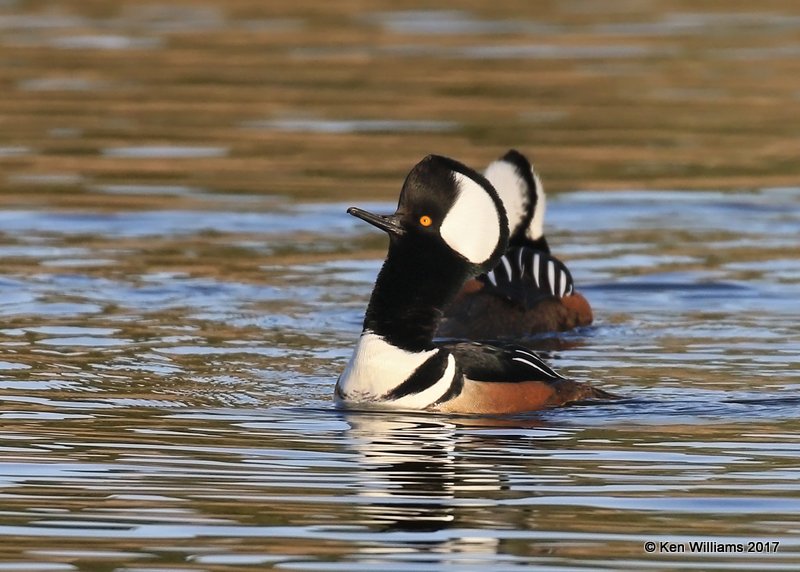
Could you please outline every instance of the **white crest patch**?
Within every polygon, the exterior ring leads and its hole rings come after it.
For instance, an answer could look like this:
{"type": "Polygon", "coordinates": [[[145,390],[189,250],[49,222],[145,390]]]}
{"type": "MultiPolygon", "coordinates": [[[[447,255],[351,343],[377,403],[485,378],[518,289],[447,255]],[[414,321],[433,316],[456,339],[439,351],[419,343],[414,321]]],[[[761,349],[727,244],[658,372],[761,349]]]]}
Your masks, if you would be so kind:
{"type": "Polygon", "coordinates": [[[496,206],[490,195],[479,183],[460,173],[454,173],[458,194],[452,207],[444,218],[440,228],[440,234],[450,248],[457,252],[474,264],[480,264],[488,260],[498,244],[501,234],[500,224],[501,218],[496,206]]]}
{"type": "Polygon", "coordinates": [[[546,205],[546,195],[542,184],[536,172],[532,168],[532,173],[536,186],[537,199],[532,220],[525,234],[530,240],[537,240],[543,236],[543,228],[546,205]]]}
{"type": "Polygon", "coordinates": [[[512,234],[522,222],[526,214],[529,200],[527,185],[524,179],[520,176],[516,167],[511,163],[501,160],[491,162],[486,169],[484,175],[490,182],[497,192],[505,208],[509,223],[510,234],[512,234]]]}

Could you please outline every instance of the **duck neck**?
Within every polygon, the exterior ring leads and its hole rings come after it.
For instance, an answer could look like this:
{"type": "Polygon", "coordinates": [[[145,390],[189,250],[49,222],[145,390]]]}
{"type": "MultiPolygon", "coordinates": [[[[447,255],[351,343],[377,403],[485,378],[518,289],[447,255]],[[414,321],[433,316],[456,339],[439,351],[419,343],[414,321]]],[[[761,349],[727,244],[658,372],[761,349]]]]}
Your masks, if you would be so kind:
{"type": "Polygon", "coordinates": [[[455,296],[469,275],[466,264],[436,256],[435,251],[421,257],[418,250],[414,256],[402,252],[402,247],[393,243],[389,249],[389,253],[380,271],[365,315],[364,330],[375,333],[393,345],[411,352],[427,351],[435,347],[432,340],[442,318],[444,308],[455,296]]]}

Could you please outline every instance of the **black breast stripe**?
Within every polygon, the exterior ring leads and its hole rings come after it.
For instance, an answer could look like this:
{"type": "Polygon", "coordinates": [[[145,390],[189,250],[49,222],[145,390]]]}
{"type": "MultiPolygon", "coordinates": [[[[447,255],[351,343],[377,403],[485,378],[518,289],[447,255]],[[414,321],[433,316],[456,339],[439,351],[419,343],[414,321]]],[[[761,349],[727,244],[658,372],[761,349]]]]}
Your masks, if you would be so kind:
{"type": "Polygon", "coordinates": [[[343,392],[339,383],[339,379],[337,379],[337,382],[335,386],[335,396],[340,399],[345,399],[345,396],[343,392]]]}
{"type": "Polygon", "coordinates": [[[456,365],[456,370],[452,381],[447,391],[435,402],[431,406],[435,406],[450,400],[458,396],[462,392],[464,385],[464,376],[461,368],[456,365]]]}
{"type": "Polygon", "coordinates": [[[440,350],[421,365],[405,380],[393,389],[385,394],[381,399],[384,400],[396,400],[409,395],[419,393],[431,387],[439,381],[440,381],[444,374],[448,364],[448,352],[440,350]]]}

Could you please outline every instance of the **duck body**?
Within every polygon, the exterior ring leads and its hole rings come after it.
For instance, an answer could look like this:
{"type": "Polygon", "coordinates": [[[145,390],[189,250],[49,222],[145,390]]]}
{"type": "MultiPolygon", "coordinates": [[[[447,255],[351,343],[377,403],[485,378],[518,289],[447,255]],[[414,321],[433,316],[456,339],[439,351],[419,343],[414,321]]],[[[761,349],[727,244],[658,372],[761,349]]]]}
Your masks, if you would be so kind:
{"type": "Polygon", "coordinates": [[[536,334],[565,331],[592,324],[593,316],[591,306],[584,296],[575,289],[572,277],[566,265],[551,254],[549,245],[543,233],[543,224],[546,199],[541,181],[526,157],[514,150],[509,150],[504,156],[490,164],[485,173],[487,179],[496,188],[503,203],[508,209],[510,236],[508,248],[500,258],[495,268],[466,282],[452,302],[445,310],[444,318],[437,332],[439,337],[470,339],[491,339],[518,338],[536,334]]]}
{"type": "Polygon", "coordinates": [[[609,398],[609,394],[592,386],[565,378],[550,368],[534,353],[523,347],[477,343],[438,343],[431,350],[412,352],[398,348],[372,332],[363,332],[353,357],[337,383],[335,394],[336,401],[343,406],[363,405],[469,414],[511,414],[533,411],[580,401],[609,398]]]}
{"type": "Polygon", "coordinates": [[[466,281],[493,268],[506,248],[509,230],[503,204],[487,179],[451,159],[431,155],[415,166],[404,183],[396,213],[385,217],[351,207],[348,212],[387,232],[391,238],[387,257],[379,273],[365,316],[363,329],[352,356],[336,384],[335,399],[341,405],[350,407],[363,405],[459,413],[503,414],[535,410],[590,398],[601,398],[608,395],[590,386],[569,380],[554,371],[532,352],[518,346],[433,342],[445,308],[453,301],[466,281]]]}
{"type": "Polygon", "coordinates": [[[479,340],[514,338],[518,339],[530,335],[564,331],[589,325],[594,321],[590,304],[582,294],[575,290],[570,272],[564,263],[543,251],[524,246],[508,248],[495,269],[466,282],[446,311],[437,332],[439,337],[479,340]]]}

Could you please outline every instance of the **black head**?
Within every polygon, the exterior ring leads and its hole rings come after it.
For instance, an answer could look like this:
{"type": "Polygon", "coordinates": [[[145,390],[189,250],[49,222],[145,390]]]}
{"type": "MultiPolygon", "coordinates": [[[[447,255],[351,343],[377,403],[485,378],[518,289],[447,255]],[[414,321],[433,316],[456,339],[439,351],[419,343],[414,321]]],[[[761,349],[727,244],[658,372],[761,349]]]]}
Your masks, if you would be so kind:
{"type": "Polygon", "coordinates": [[[506,247],[508,239],[508,224],[503,204],[494,188],[484,177],[460,163],[445,157],[430,155],[415,166],[407,176],[401,192],[396,213],[388,216],[376,215],[354,207],[347,209],[349,213],[389,233],[391,239],[390,256],[394,253],[416,258],[424,268],[440,264],[446,266],[456,263],[467,267],[467,274],[476,275],[494,268],[506,247]]]}

